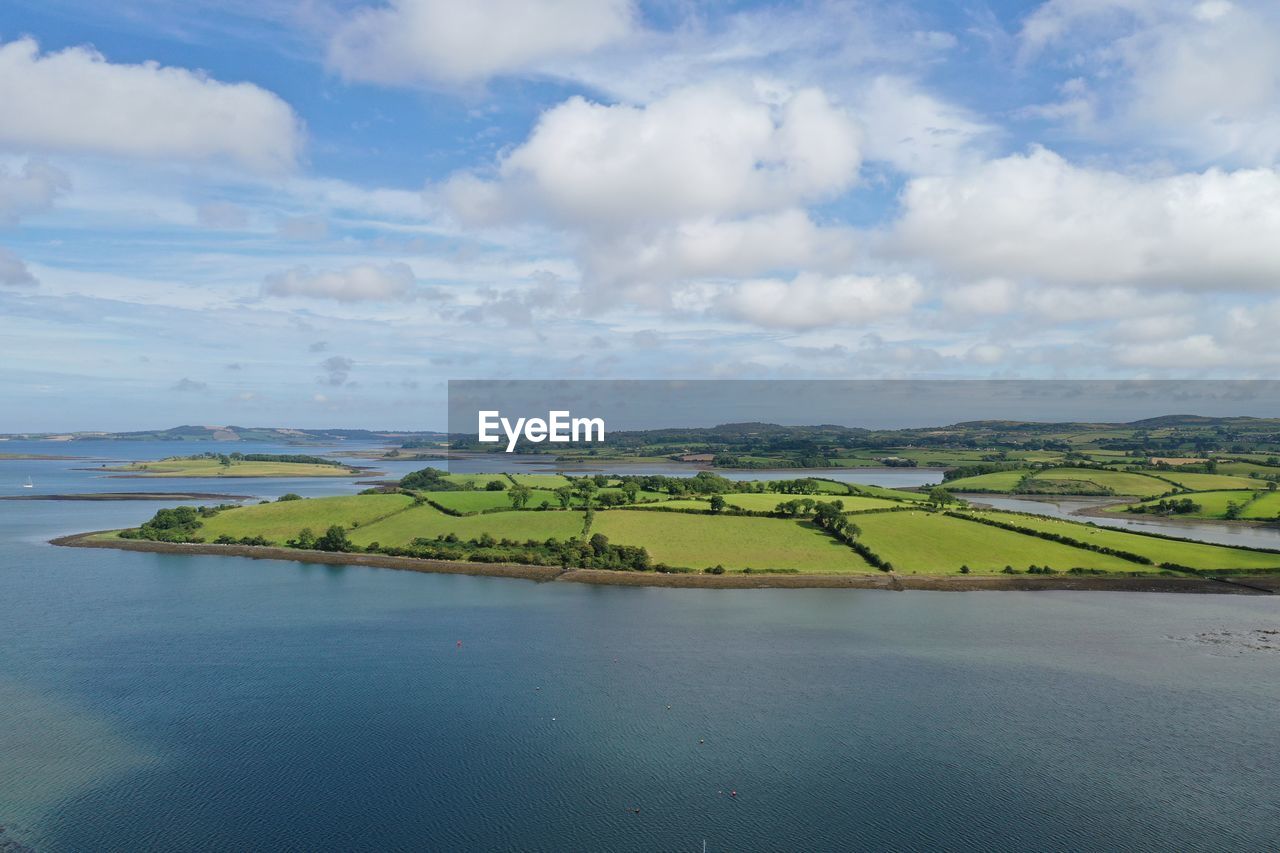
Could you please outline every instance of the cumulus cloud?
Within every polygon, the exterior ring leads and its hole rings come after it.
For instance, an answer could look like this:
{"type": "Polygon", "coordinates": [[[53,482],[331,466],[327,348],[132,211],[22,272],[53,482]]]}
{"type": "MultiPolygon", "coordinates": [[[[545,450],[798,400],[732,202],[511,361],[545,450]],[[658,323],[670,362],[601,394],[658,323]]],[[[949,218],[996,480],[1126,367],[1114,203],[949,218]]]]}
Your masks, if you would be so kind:
{"type": "Polygon", "coordinates": [[[765,327],[803,329],[825,326],[858,325],[909,312],[923,296],[923,288],[913,277],[903,275],[882,277],[850,275],[827,277],[806,273],[787,281],[774,279],[750,281],[728,287],[715,306],[720,313],[765,327]]]}
{"type": "Polygon", "coordinates": [[[134,65],[110,63],[101,54],[81,46],[43,55],[34,39],[24,38],[0,45],[0,100],[4,113],[0,126],[0,143],[21,148],[94,152],[140,158],[162,158],[187,161],[226,160],[254,170],[274,171],[293,167],[302,144],[301,124],[289,106],[275,94],[248,83],[223,83],[187,69],[162,66],[153,62],[134,65]]]}
{"type": "Polygon", "coordinates": [[[171,390],[179,392],[202,392],[208,389],[207,383],[190,379],[191,378],[183,377],[171,386],[171,390]]]}
{"type": "Polygon", "coordinates": [[[37,279],[30,272],[23,260],[4,247],[0,247],[0,285],[7,286],[34,286],[38,284],[37,279]]]}
{"type": "Polygon", "coordinates": [[[445,189],[459,214],[474,221],[497,220],[539,213],[570,224],[610,224],[663,221],[678,217],[723,216],[780,209],[804,200],[830,197],[853,185],[860,162],[859,135],[855,122],[817,89],[803,89],[780,96],[711,85],[683,89],[644,106],[598,104],[576,96],[544,113],[527,141],[501,159],[494,182],[460,175],[445,189]]]}
{"type": "Polygon", "coordinates": [[[465,84],[511,73],[533,70],[544,60],[583,55],[623,37],[633,29],[634,12],[629,0],[470,0],[464,4],[450,0],[393,0],[388,6],[358,8],[337,30],[329,44],[328,63],[347,79],[389,84],[465,84]]]}
{"type": "Polygon", "coordinates": [[[407,264],[396,262],[379,267],[372,264],[359,264],[339,270],[315,271],[304,265],[285,271],[268,275],[262,284],[262,293],[267,296],[327,299],[342,302],[381,302],[412,299],[415,295],[415,280],[412,270],[407,264]]]}
{"type": "Polygon", "coordinates": [[[848,259],[849,233],[818,228],[802,208],[840,195],[856,182],[861,161],[860,132],[854,119],[819,90],[709,84],[680,89],[645,105],[598,104],[576,96],[545,112],[526,141],[499,159],[492,176],[457,175],[444,186],[445,197],[465,223],[490,224],[523,221],[552,224],[573,238],[593,300],[608,300],[614,287],[633,288],[627,298],[664,289],[669,283],[695,276],[756,276],[848,259]]]}
{"type": "Polygon", "coordinates": [[[991,161],[956,175],[913,179],[902,192],[903,214],[888,243],[894,250],[928,260],[939,268],[974,278],[1008,276],[1062,284],[1157,284],[1238,290],[1275,288],[1280,276],[1280,173],[1272,169],[1220,170],[1147,178],[1073,165],[1047,149],[1035,148],[1029,153],[991,161]]]}
{"type": "Polygon", "coordinates": [[[70,180],[64,172],[39,159],[29,159],[19,173],[11,173],[5,165],[0,164],[0,225],[14,225],[25,215],[44,212],[52,208],[55,198],[70,188],[70,180]]]}

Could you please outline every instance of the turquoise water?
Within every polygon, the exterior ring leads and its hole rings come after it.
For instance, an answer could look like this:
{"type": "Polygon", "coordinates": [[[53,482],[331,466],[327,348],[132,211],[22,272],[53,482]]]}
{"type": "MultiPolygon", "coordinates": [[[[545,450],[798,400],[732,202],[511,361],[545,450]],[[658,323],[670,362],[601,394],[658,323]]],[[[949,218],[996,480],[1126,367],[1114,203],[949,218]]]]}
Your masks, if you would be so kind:
{"type": "MultiPolygon", "coordinates": [[[[219,558],[54,548],[43,542],[58,533],[127,524],[152,514],[155,504],[0,502],[0,838],[41,850],[702,850],[738,850],[957,849],[1272,850],[1280,812],[1273,778],[1279,760],[1280,654],[1234,642],[1200,643],[1195,635],[1280,628],[1280,598],[1115,593],[946,593],[815,590],[728,591],[607,588],[219,558]]],[[[251,494],[279,492],[279,483],[249,483],[251,494]]],[[[91,482],[102,491],[152,481],[91,482]]]]}

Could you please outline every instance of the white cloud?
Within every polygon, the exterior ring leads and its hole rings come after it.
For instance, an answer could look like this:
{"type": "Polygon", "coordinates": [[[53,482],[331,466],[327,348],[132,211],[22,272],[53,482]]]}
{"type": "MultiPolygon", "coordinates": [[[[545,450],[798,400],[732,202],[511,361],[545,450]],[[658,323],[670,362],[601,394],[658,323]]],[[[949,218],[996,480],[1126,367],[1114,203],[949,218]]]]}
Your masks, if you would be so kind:
{"type": "Polygon", "coordinates": [[[334,300],[340,302],[353,302],[407,300],[414,298],[415,278],[410,267],[403,263],[393,263],[380,267],[370,264],[359,264],[339,270],[315,271],[306,266],[299,266],[284,272],[270,274],[263,282],[262,291],[264,295],[278,297],[297,297],[334,300]]]}
{"type": "Polygon", "coordinates": [[[0,247],[0,286],[34,286],[38,283],[37,279],[33,276],[22,259],[4,247],[0,247]]]}
{"type": "Polygon", "coordinates": [[[14,225],[25,215],[44,212],[52,208],[55,198],[70,188],[70,181],[65,173],[41,160],[31,159],[26,162],[20,174],[12,174],[4,164],[0,163],[0,225],[14,225]]]}
{"type": "Polygon", "coordinates": [[[803,206],[837,196],[855,184],[861,159],[858,128],[853,118],[816,89],[711,84],[681,89],[646,105],[603,105],[575,97],[545,112],[526,142],[503,156],[490,180],[463,173],[444,186],[444,194],[463,221],[477,225],[522,222],[548,225],[565,233],[576,250],[590,307],[630,299],[657,308],[671,308],[671,284],[692,279],[763,276],[812,268],[829,271],[849,268],[854,240],[852,229],[819,227],[803,206]]]}
{"type": "Polygon", "coordinates": [[[857,238],[853,229],[817,226],[803,210],[789,209],[774,213],[724,221],[706,217],[657,228],[606,235],[593,235],[583,240],[580,250],[587,275],[594,282],[608,285],[648,283],[658,286],[686,279],[749,277],[806,267],[828,270],[847,269],[856,254],[857,238]]]}
{"type": "Polygon", "coordinates": [[[633,29],[634,13],[629,0],[392,0],[389,6],[359,8],[335,33],[329,45],[329,64],[347,79],[389,84],[439,83],[460,84],[481,81],[495,76],[533,70],[543,61],[586,54],[625,36],[633,29]]]}
{"type": "Polygon", "coordinates": [[[975,148],[993,134],[994,128],[982,122],[961,108],[940,100],[921,90],[912,81],[890,76],[879,76],[869,84],[856,105],[865,131],[865,155],[868,160],[884,161],[909,174],[949,172],[960,163],[973,157],[975,148]]]}
{"type": "Polygon", "coordinates": [[[853,120],[816,88],[780,94],[710,85],[683,89],[644,106],[598,104],[576,96],[544,113],[528,140],[501,160],[495,182],[460,175],[447,188],[447,195],[462,216],[480,220],[544,214],[563,223],[594,226],[668,221],[674,218],[719,217],[781,209],[802,201],[831,197],[853,185],[860,164],[859,133],[853,120]]]}
{"type": "Polygon", "coordinates": [[[896,251],[927,260],[941,269],[971,277],[1002,276],[1068,284],[1156,284],[1236,290],[1276,288],[1280,276],[1280,174],[1271,169],[1217,170],[1146,179],[1073,165],[1046,149],[1036,148],[1029,153],[994,160],[955,176],[916,178],[902,191],[903,214],[888,243],[896,251]]]}
{"type": "Polygon", "coordinates": [[[1035,109],[1043,116],[1068,118],[1096,135],[1160,144],[1185,151],[1201,162],[1272,165],[1280,158],[1280,69],[1280,6],[1265,0],[1049,0],[1026,19],[1020,38],[1024,60],[1058,47],[1071,67],[1084,69],[1094,82],[1085,95],[1066,95],[1061,103],[1035,109]]]}
{"type": "Polygon", "coordinates": [[[917,281],[909,276],[869,277],[851,275],[828,277],[805,273],[789,281],[775,279],[750,281],[728,287],[716,303],[717,310],[731,317],[769,328],[805,329],[826,326],[863,325],[890,316],[908,313],[921,298],[923,289],[917,281]]]}
{"type": "Polygon", "coordinates": [[[35,40],[25,38],[0,45],[0,143],[15,147],[42,150],[83,151],[141,158],[161,158],[187,161],[226,160],[254,170],[275,171],[293,167],[302,143],[301,125],[289,106],[275,94],[248,83],[223,83],[186,69],[161,66],[153,62],[133,65],[111,63],[90,48],[76,47],[42,55],[35,40]]]}

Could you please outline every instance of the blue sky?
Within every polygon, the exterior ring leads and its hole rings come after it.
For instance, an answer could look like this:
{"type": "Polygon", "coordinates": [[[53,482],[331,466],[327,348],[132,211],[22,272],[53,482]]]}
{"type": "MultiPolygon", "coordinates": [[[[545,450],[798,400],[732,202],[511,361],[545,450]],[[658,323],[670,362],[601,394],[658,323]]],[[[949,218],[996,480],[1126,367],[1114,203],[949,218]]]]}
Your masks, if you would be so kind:
{"type": "Polygon", "coordinates": [[[783,3],[575,0],[212,2],[9,0],[0,22],[0,431],[141,428],[182,422],[440,428],[448,378],[1272,378],[1280,361],[1271,339],[1280,322],[1280,8],[1259,0],[1047,0],[1043,2],[783,3]]]}

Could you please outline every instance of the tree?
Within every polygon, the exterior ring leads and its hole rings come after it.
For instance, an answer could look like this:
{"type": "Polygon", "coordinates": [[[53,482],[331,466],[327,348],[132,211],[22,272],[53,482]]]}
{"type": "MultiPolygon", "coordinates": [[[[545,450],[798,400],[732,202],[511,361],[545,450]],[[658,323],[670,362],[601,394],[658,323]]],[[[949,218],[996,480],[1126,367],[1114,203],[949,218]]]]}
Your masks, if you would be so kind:
{"type": "Polygon", "coordinates": [[[627,481],[622,485],[621,490],[625,497],[628,503],[633,504],[637,502],[640,487],[635,481],[627,481]]]}
{"type": "Polygon", "coordinates": [[[721,512],[725,508],[726,502],[722,495],[718,494],[713,494],[710,499],[710,508],[712,512],[717,513],[721,512]]]}
{"type": "Polygon", "coordinates": [[[511,504],[514,509],[520,509],[526,506],[530,498],[532,493],[531,489],[526,486],[520,485],[514,485],[508,491],[507,496],[511,504]]]}
{"type": "Polygon", "coordinates": [[[354,546],[348,538],[345,528],[339,525],[332,525],[327,529],[326,533],[315,541],[315,548],[322,551],[339,552],[353,551],[354,546]]]}
{"type": "Polygon", "coordinates": [[[601,556],[608,552],[609,540],[603,533],[595,533],[590,538],[589,543],[596,556],[601,556]]]}
{"type": "Polygon", "coordinates": [[[585,505],[589,505],[593,496],[598,490],[598,485],[592,478],[584,477],[575,482],[573,489],[582,499],[585,505]]]}
{"type": "Polygon", "coordinates": [[[315,548],[316,544],[316,538],[310,528],[303,528],[294,539],[286,543],[291,546],[297,548],[310,550],[315,548]]]}
{"type": "Polygon", "coordinates": [[[929,503],[939,507],[948,505],[956,501],[956,499],[949,490],[941,486],[934,486],[929,493],[929,503]]]}
{"type": "Polygon", "coordinates": [[[488,482],[485,487],[487,491],[502,491],[507,488],[505,483],[500,480],[495,479],[488,482]]]}
{"type": "Polygon", "coordinates": [[[574,489],[570,486],[566,485],[555,489],[554,492],[562,508],[569,509],[574,493],[574,489]]]}
{"type": "Polygon", "coordinates": [[[843,513],[843,502],[837,501],[817,503],[813,518],[815,524],[826,531],[837,534],[843,531],[848,524],[848,520],[843,513]]]}

